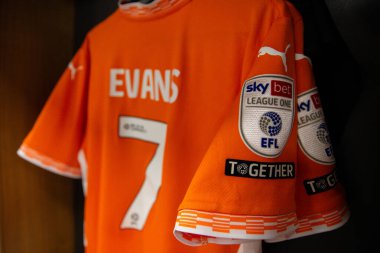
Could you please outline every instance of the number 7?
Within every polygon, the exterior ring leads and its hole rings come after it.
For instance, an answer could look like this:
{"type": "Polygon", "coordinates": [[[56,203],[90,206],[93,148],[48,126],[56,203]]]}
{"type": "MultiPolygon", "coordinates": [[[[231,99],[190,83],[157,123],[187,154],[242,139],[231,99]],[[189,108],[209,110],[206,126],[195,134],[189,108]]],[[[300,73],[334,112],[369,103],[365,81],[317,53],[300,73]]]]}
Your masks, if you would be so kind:
{"type": "Polygon", "coordinates": [[[142,230],[145,224],[150,211],[157,198],[158,191],[162,182],[162,176],[163,160],[166,140],[167,124],[165,123],[152,120],[128,116],[119,116],[119,136],[125,138],[131,138],[158,144],[156,151],[152,159],[148,165],[145,174],[145,179],[139,192],[131,205],[125,215],[120,226],[123,229],[131,228],[139,230],[142,230]]]}

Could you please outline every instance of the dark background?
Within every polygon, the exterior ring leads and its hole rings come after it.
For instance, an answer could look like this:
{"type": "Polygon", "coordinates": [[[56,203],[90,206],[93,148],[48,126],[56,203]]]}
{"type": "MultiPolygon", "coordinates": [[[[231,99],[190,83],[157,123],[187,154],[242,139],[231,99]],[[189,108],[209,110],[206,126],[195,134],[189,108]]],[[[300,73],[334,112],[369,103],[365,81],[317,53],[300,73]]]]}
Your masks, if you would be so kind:
{"type": "Polygon", "coordinates": [[[380,155],[379,143],[380,91],[380,82],[377,75],[380,71],[380,53],[377,49],[380,45],[380,30],[378,24],[380,5],[380,1],[376,0],[291,0],[303,16],[305,29],[305,54],[311,57],[317,86],[319,89],[335,151],[338,173],[342,183],[345,187],[351,213],[351,217],[348,223],[340,229],[322,234],[298,239],[274,245],[266,245],[264,252],[272,253],[277,252],[347,252],[380,252],[379,231],[380,219],[377,218],[380,213],[378,202],[380,192],[378,183],[380,167],[377,159],[380,155]]]}
{"type": "MultiPolygon", "coordinates": [[[[0,74],[1,94],[0,125],[1,129],[0,180],[0,253],[55,252],[83,252],[82,240],[83,196],[80,182],[61,178],[46,172],[41,180],[40,171],[14,157],[15,150],[33,123],[47,97],[68,61],[79,47],[89,29],[111,14],[117,7],[117,0],[72,0],[12,1],[0,0],[0,74]],[[38,200],[46,198],[49,203],[54,202],[54,206],[33,215],[34,221],[27,220],[38,200]],[[16,62],[9,65],[10,59],[15,57],[21,49],[20,62],[26,61],[22,54],[32,55],[41,60],[30,59],[23,65],[16,62]],[[3,42],[9,38],[20,40],[14,53],[7,53],[12,45],[3,42]],[[27,186],[24,190],[31,194],[28,198],[22,197],[25,193],[20,190],[20,177],[27,186]],[[13,110],[17,94],[24,93],[21,104],[13,110]],[[17,75],[21,72],[25,75],[12,83],[9,76],[17,75]],[[28,118],[20,122],[17,118],[17,114],[23,114],[30,113],[28,118]],[[7,133],[17,127],[17,136],[3,137],[7,133]],[[35,189],[34,184],[42,185],[42,190],[32,193],[35,189]],[[52,192],[54,198],[44,195],[44,190],[52,192]],[[27,69],[38,67],[39,71],[28,72],[27,69]],[[18,34],[32,33],[19,39],[18,34]],[[6,114],[10,107],[14,114],[6,114]],[[23,168],[15,173],[15,166],[23,168]],[[39,44],[34,44],[37,36],[39,44]],[[43,83],[37,83],[43,78],[43,83]]],[[[380,83],[377,75],[380,71],[380,29],[377,25],[378,14],[380,10],[380,0],[291,0],[303,17],[305,28],[305,54],[312,59],[316,82],[319,89],[334,146],[340,180],[345,187],[352,216],[347,224],[335,231],[273,244],[264,244],[264,253],[343,252],[347,253],[380,252],[379,234],[380,220],[377,216],[380,212],[377,202],[380,195],[378,184],[380,167],[377,159],[380,155],[379,121],[380,113],[380,83]]]]}

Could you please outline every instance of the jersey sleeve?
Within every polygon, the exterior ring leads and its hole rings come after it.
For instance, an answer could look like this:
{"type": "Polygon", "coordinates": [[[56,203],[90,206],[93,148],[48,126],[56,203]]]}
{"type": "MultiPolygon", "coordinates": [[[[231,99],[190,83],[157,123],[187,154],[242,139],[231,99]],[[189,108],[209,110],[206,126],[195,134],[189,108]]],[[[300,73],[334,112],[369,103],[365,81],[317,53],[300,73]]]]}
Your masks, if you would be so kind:
{"type": "Polygon", "coordinates": [[[288,14],[276,19],[257,49],[254,61],[246,76],[238,99],[218,131],[195,175],[184,199],[179,208],[174,234],[182,242],[191,245],[200,245],[208,243],[231,244],[242,244],[242,248],[250,246],[254,252],[258,252],[260,240],[274,242],[331,230],[340,227],[347,221],[349,213],[345,203],[344,191],[337,179],[332,147],[318,94],[312,74],[310,59],[303,55],[303,30],[302,19],[292,6],[287,5],[288,14]]]}
{"type": "Polygon", "coordinates": [[[271,241],[279,241],[325,232],[339,228],[347,222],[349,218],[349,211],[345,201],[345,196],[343,187],[339,181],[337,173],[333,149],[327,124],[325,120],[323,110],[317,89],[312,78],[311,63],[310,59],[301,54],[297,54],[297,71],[299,92],[298,97],[298,170],[296,182],[296,206],[297,222],[295,231],[285,236],[276,238],[271,241]]]}
{"type": "Polygon", "coordinates": [[[81,172],[77,157],[80,149],[85,129],[87,100],[87,88],[89,68],[88,53],[88,42],[86,40],[73,58],[60,78],[39,116],[32,129],[22,143],[17,152],[19,156],[36,165],[49,171],[65,176],[73,178],[81,178],[81,172]]]}
{"type": "Polygon", "coordinates": [[[282,14],[274,17],[268,30],[250,51],[252,63],[242,78],[241,89],[214,138],[197,171],[179,208],[174,234],[179,241],[191,245],[201,245],[206,243],[239,244],[254,240],[270,239],[294,231],[296,222],[295,183],[297,172],[297,157],[296,102],[294,81],[295,77],[294,38],[291,16],[280,6],[276,6],[282,14]]]}
{"type": "Polygon", "coordinates": [[[349,218],[349,211],[345,201],[344,190],[338,179],[333,149],[327,124],[325,120],[323,108],[313,76],[311,60],[303,54],[303,44],[302,35],[303,25],[302,20],[297,11],[290,5],[295,25],[296,45],[296,52],[295,57],[296,61],[297,91],[297,118],[298,122],[297,126],[298,136],[298,172],[296,182],[296,207],[297,219],[296,230],[284,237],[279,237],[271,241],[280,241],[318,233],[325,232],[338,228],[345,224],[349,218]]]}

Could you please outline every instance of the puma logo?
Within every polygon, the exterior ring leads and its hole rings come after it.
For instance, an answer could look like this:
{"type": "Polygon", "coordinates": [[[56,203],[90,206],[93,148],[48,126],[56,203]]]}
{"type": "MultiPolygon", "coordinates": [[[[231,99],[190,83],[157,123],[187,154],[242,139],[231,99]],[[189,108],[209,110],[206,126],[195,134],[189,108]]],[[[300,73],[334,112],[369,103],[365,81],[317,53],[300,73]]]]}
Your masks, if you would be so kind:
{"type": "Polygon", "coordinates": [[[75,67],[73,63],[71,61],[68,66],[69,70],[70,68],[71,74],[71,80],[74,80],[75,76],[78,71],[83,69],[83,66],[81,65],[76,68],[75,67]]]}
{"type": "Polygon", "coordinates": [[[258,57],[262,56],[266,54],[273,56],[280,56],[282,60],[285,70],[287,73],[287,68],[286,55],[287,51],[290,47],[290,45],[289,43],[286,47],[285,52],[281,52],[271,47],[265,46],[260,48],[258,53],[258,57]]]}
{"type": "Polygon", "coordinates": [[[303,54],[297,53],[295,55],[295,59],[296,61],[300,60],[305,59],[310,63],[311,66],[312,64],[311,59],[303,54]]]}

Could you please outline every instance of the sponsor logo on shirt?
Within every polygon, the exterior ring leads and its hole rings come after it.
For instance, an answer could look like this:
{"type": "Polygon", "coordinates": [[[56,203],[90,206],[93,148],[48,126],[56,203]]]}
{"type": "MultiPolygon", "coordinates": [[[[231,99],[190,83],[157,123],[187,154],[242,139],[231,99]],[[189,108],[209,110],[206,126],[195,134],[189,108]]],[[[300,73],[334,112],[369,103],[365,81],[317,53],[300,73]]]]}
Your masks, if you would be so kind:
{"type": "Polygon", "coordinates": [[[308,195],[318,194],[319,193],[327,191],[335,187],[338,182],[338,179],[336,175],[336,170],[332,171],[334,172],[316,178],[310,179],[304,181],[304,186],[308,195]]]}
{"type": "Polygon", "coordinates": [[[81,70],[83,70],[83,66],[81,65],[77,66],[77,67],[73,65],[75,64],[71,61],[68,65],[69,71],[70,69],[70,74],[71,80],[74,80],[76,76],[76,73],[81,70]]]}
{"type": "Polygon", "coordinates": [[[295,178],[295,168],[294,163],[288,162],[279,163],[259,162],[242,160],[232,159],[226,159],[225,170],[225,175],[230,176],[251,178],[260,179],[284,179],[295,178]]]}
{"type": "Polygon", "coordinates": [[[298,142],[303,152],[314,161],[321,164],[333,164],[335,161],[329,133],[325,120],[318,92],[316,88],[315,88],[303,93],[298,96],[298,142]]]}
{"type": "Polygon", "coordinates": [[[292,129],[294,114],[294,93],[293,80],[287,77],[279,75],[261,75],[252,78],[246,81],[243,87],[241,99],[239,120],[240,126],[239,130],[242,138],[248,148],[259,155],[266,157],[276,157],[280,155],[287,141],[292,129]]]}
{"type": "Polygon", "coordinates": [[[290,48],[290,44],[289,43],[286,47],[284,52],[279,51],[271,47],[267,46],[262,47],[260,48],[258,53],[258,57],[265,56],[263,55],[277,56],[281,58],[285,70],[287,73],[287,63],[286,54],[289,48],[290,48]]]}

